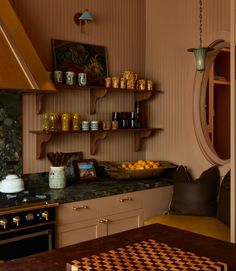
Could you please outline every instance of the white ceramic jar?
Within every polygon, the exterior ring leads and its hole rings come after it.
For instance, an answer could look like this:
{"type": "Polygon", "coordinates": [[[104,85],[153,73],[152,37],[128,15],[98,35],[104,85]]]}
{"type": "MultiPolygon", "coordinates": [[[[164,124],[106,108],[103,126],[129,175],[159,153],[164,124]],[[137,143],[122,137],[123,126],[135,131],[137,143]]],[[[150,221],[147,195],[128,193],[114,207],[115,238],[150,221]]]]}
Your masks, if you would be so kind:
{"type": "Polygon", "coordinates": [[[49,187],[52,189],[62,189],[66,187],[65,169],[63,166],[56,167],[52,166],[50,167],[49,178],[49,187]]]}

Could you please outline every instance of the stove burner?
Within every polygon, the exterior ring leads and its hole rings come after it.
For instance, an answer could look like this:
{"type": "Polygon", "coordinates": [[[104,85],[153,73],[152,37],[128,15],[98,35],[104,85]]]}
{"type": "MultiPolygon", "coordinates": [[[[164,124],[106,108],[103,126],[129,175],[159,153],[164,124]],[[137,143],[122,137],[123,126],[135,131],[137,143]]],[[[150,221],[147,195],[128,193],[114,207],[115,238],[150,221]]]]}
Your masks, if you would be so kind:
{"type": "Polygon", "coordinates": [[[12,194],[8,194],[0,193],[0,208],[10,207],[22,205],[32,203],[37,203],[44,202],[50,200],[49,196],[42,194],[32,193],[26,190],[26,191],[21,192],[12,194]]]}
{"type": "Polygon", "coordinates": [[[29,202],[29,199],[24,197],[23,199],[22,197],[22,202],[25,202],[23,203],[28,202],[29,202]]]}

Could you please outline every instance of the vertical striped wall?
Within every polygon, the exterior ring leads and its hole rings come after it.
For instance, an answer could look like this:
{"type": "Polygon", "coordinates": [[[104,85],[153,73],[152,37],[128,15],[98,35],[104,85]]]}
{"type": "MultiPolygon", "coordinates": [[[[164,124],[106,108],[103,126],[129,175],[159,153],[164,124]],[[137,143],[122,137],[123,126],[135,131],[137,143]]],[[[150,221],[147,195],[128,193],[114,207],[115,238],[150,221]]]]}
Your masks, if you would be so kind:
{"type": "MultiPolygon", "coordinates": [[[[133,152],[133,146],[132,135],[125,136],[118,134],[114,135],[100,142],[98,152],[94,158],[101,160],[134,160],[138,158],[161,159],[188,165],[196,176],[209,165],[199,147],[195,136],[192,118],[192,103],[195,68],[194,58],[192,54],[186,51],[187,48],[199,46],[199,9],[197,0],[90,0],[10,0],[14,7],[48,71],[52,69],[52,63],[50,43],[51,38],[70,40],[107,46],[108,50],[109,69],[111,75],[119,75],[122,70],[126,69],[135,70],[141,76],[153,79],[164,92],[148,102],[149,126],[160,126],[165,129],[146,141],[144,150],[139,153],[133,152]],[[94,21],[86,26],[86,34],[81,34],[79,27],[73,23],[73,17],[76,12],[84,10],[86,7],[94,17],[94,21]]],[[[80,112],[85,119],[108,119],[113,110],[125,110],[133,107],[132,97],[121,94],[111,95],[98,102],[98,114],[92,117],[88,113],[89,96],[87,92],[76,94],[68,91],[69,95],[62,93],[56,97],[50,97],[46,102],[45,110],[75,110],[80,112]]],[[[203,29],[203,42],[205,47],[214,40],[221,38],[229,40],[229,0],[204,0],[203,29]]],[[[45,159],[38,161],[35,158],[35,137],[27,132],[32,129],[39,129],[41,124],[41,116],[36,116],[34,97],[24,97],[24,172],[36,172],[48,170],[49,162],[45,159]]],[[[83,151],[86,157],[89,157],[89,140],[85,135],[74,136],[68,136],[47,143],[47,151],[69,151],[76,150],[83,151]]]]}
{"type": "MultiPolygon", "coordinates": [[[[26,30],[45,66],[48,70],[52,70],[52,57],[50,43],[52,38],[68,40],[100,45],[107,47],[108,54],[109,72],[110,75],[120,75],[122,70],[133,70],[142,78],[145,73],[145,0],[121,0],[117,1],[111,0],[36,0],[12,0],[11,2],[22,22],[26,30]],[[85,26],[85,34],[80,33],[80,27],[76,25],[73,21],[74,14],[82,11],[87,8],[94,18],[94,21],[85,26]]],[[[111,120],[111,115],[112,111],[130,111],[134,110],[133,95],[120,93],[109,95],[97,103],[97,115],[89,115],[89,93],[85,91],[79,93],[75,91],[62,91],[59,95],[49,97],[45,99],[44,111],[49,112],[53,111],[80,112],[83,120],[111,120]]],[[[36,150],[35,135],[30,134],[28,130],[36,130],[41,129],[42,115],[36,115],[35,106],[35,96],[24,96],[24,103],[23,156],[24,173],[48,171],[49,163],[45,158],[41,160],[36,160],[35,148],[36,150]]],[[[98,143],[98,151],[94,158],[98,160],[134,160],[145,157],[145,150],[138,153],[134,152],[134,148],[133,133],[128,134],[114,133],[98,143]]],[[[59,136],[46,144],[46,151],[62,151],[66,152],[79,151],[83,151],[85,159],[90,157],[89,140],[88,134],[76,135],[59,136]]]]}
{"type": "MultiPolygon", "coordinates": [[[[210,165],[203,155],[199,147],[195,136],[193,123],[192,108],[193,88],[195,72],[195,65],[193,53],[187,52],[187,48],[199,47],[199,1],[195,0],[180,0],[176,1],[168,0],[147,0],[146,5],[146,76],[158,81],[160,86],[164,93],[150,103],[149,112],[149,121],[155,125],[160,124],[164,127],[164,132],[160,133],[158,137],[150,139],[147,143],[146,154],[149,158],[159,157],[160,159],[173,161],[179,164],[185,164],[197,175],[210,165]]],[[[230,24],[229,11],[229,1],[225,0],[203,0],[203,46],[207,46],[216,39],[224,39],[229,41],[229,29],[230,24]]]]}

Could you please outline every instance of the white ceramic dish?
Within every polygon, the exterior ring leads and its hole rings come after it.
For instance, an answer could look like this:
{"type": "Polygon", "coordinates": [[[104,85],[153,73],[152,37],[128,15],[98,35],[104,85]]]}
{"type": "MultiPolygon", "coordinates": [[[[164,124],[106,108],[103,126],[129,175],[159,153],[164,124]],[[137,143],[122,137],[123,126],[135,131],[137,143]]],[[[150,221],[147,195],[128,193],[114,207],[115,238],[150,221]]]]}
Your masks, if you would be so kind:
{"type": "Polygon", "coordinates": [[[5,193],[16,193],[20,192],[24,190],[24,184],[23,180],[16,175],[12,174],[7,176],[6,177],[6,178],[0,182],[0,192],[5,193]]]}

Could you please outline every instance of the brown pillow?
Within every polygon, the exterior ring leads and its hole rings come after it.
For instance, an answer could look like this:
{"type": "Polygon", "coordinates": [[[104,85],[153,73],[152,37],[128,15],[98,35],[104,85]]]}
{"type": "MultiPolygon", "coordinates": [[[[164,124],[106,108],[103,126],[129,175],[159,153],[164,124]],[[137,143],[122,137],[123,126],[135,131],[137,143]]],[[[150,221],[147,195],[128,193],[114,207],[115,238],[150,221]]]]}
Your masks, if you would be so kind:
{"type": "Polygon", "coordinates": [[[229,226],[230,226],[230,170],[224,177],[221,183],[219,195],[218,205],[217,210],[217,218],[225,224],[229,226]]]}
{"type": "Polygon", "coordinates": [[[177,215],[185,215],[208,216],[215,216],[217,209],[217,197],[220,178],[218,167],[214,166],[208,169],[202,173],[198,179],[193,180],[191,176],[185,167],[181,166],[177,169],[176,176],[174,183],[174,188],[172,200],[170,207],[169,213],[177,215]]]}

